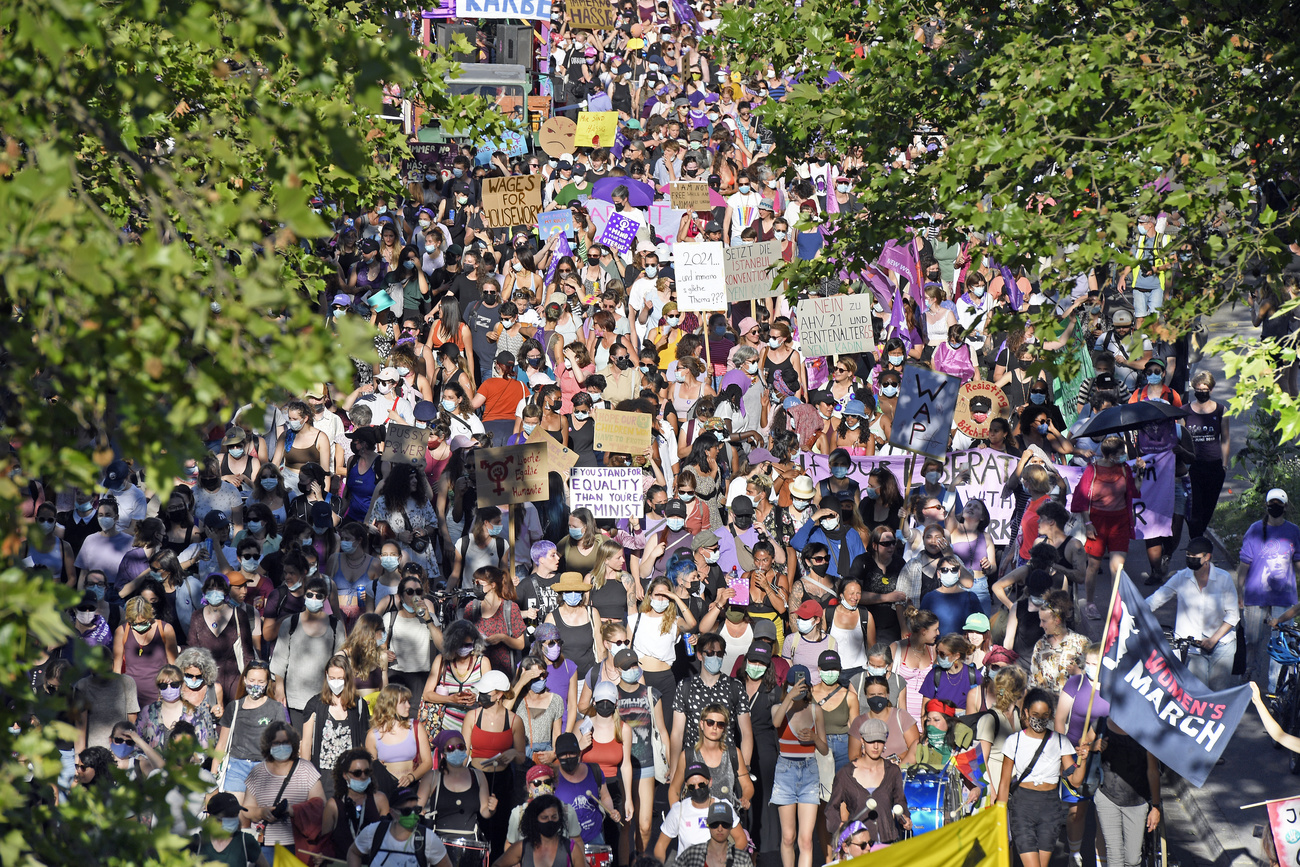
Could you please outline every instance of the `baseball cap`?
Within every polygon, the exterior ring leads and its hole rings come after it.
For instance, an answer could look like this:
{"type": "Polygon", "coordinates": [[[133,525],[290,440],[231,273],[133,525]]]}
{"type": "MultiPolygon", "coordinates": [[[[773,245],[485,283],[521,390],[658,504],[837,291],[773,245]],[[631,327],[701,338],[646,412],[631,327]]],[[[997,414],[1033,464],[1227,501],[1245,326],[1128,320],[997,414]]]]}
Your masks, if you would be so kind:
{"type": "Polygon", "coordinates": [[[376,381],[387,381],[396,382],[401,379],[401,375],[395,367],[386,367],[381,369],[379,373],[375,376],[376,381]]]}
{"type": "Polygon", "coordinates": [[[712,530],[706,529],[695,536],[691,543],[691,549],[693,553],[701,549],[718,546],[719,542],[718,537],[714,534],[712,530]]]}
{"type": "Polygon", "coordinates": [[[555,750],[557,757],[572,754],[581,754],[580,746],[576,735],[571,732],[563,732],[557,736],[555,743],[555,750]]]}
{"type": "Polygon", "coordinates": [[[237,427],[232,427],[227,430],[222,440],[222,445],[226,446],[235,445],[242,443],[247,439],[247,434],[243,428],[237,427]]]}
{"type": "MultiPolygon", "coordinates": [[[[753,644],[747,652],[745,657],[747,661],[766,665],[770,665],[772,661],[772,649],[765,645],[753,644]]],[[[755,620],[755,624],[759,621],[755,620]]]]}
{"type": "Polygon", "coordinates": [[[759,447],[751,450],[748,454],[747,458],[750,465],[753,466],[766,462],[777,463],[776,458],[770,451],[763,447],[759,447]]]}
{"type": "Polygon", "coordinates": [[[747,495],[742,495],[734,498],[730,504],[730,510],[733,515],[747,515],[752,516],[754,513],[754,507],[752,502],[747,495]]]}
{"type": "Polygon", "coordinates": [[[830,649],[822,651],[819,655],[818,660],[818,668],[821,670],[839,670],[842,666],[840,657],[837,651],[830,649]]]}
{"type": "Polygon", "coordinates": [[[1112,315],[1111,320],[1112,326],[1128,326],[1133,324],[1133,314],[1126,309],[1118,309],[1112,315]]]}
{"type": "Polygon", "coordinates": [[[773,622],[765,618],[756,618],[751,621],[751,626],[754,642],[765,639],[774,642],[777,640],[777,634],[775,626],[773,622]]]}
{"type": "Polygon", "coordinates": [[[207,806],[207,811],[209,815],[214,817],[229,818],[237,817],[241,812],[245,811],[239,800],[234,794],[227,792],[218,792],[209,799],[207,806]]]}
{"type": "Polygon", "coordinates": [[[331,307],[350,307],[353,299],[349,295],[340,293],[333,296],[331,303],[331,307]]]}
{"type": "Polygon", "coordinates": [[[722,226],[715,220],[710,220],[705,226],[704,231],[707,233],[718,232],[722,232],[722,226]]]}
{"type": "Polygon", "coordinates": [[[734,815],[730,806],[726,802],[718,801],[710,806],[706,819],[706,826],[711,827],[721,824],[731,828],[735,823],[734,815]]]}
{"type": "Polygon", "coordinates": [[[990,631],[990,622],[988,616],[977,612],[969,615],[962,627],[962,632],[975,632],[984,633],[990,631]]]}
{"type": "Polygon", "coordinates": [[[309,514],[310,522],[315,526],[332,526],[333,520],[333,512],[329,504],[324,502],[317,502],[311,505],[309,514]]]}
{"type": "Polygon", "coordinates": [[[216,509],[212,509],[206,515],[204,519],[204,524],[207,529],[212,530],[218,530],[223,529],[230,524],[229,518],[223,511],[216,509]]]}
{"type": "Polygon", "coordinates": [[[641,663],[636,653],[629,648],[624,648],[614,655],[614,662],[617,668],[625,671],[636,667],[641,663]]]}
{"type": "Polygon", "coordinates": [[[815,600],[811,599],[807,599],[799,605],[796,611],[796,617],[800,618],[809,619],[820,617],[823,612],[823,607],[815,600]]]}
{"type": "Polygon", "coordinates": [[[701,762],[692,762],[687,765],[683,779],[686,780],[696,776],[700,776],[711,780],[711,770],[707,765],[701,762]]]}
{"type": "Polygon", "coordinates": [[[1266,503],[1275,501],[1284,504],[1289,504],[1289,499],[1287,494],[1282,488],[1274,488],[1269,490],[1265,498],[1266,503]]]}
{"type": "Polygon", "coordinates": [[[417,421],[433,421],[437,416],[437,406],[432,401],[426,400],[420,400],[416,404],[413,410],[413,418],[417,421]]]}
{"type": "Polygon", "coordinates": [[[511,368],[515,366],[516,360],[515,356],[510,352],[502,350],[498,352],[495,358],[495,363],[499,365],[507,366],[511,368]]]}
{"type": "Polygon", "coordinates": [[[496,670],[491,670],[483,675],[475,685],[475,690],[480,694],[486,694],[495,691],[509,691],[510,687],[510,683],[507,676],[504,672],[496,670]]]}
{"type": "Polygon", "coordinates": [[[593,691],[593,702],[606,701],[617,702],[618,698],[618,692],[617,688],[612,682],[603,680],[598,683],[593,691]]]}
{"type": "Polygon", "coordinates": [[[885,722],[881,720],[869,718],[862,723],[859,734],[861,740],[870,743],[876,742],[880,743],[884,743],[888,741],[888,728],[885,722]]]}
{"type": "Polygon", "coordinates": [[[347,433],[346,437],[350,439],[355,443],[366,443],[373,446],[383,441],[383,437],[379,428],[375,426],[364,426],[347,433]]]}
{"type": "Polygon", "coordinates": [[[361,241],[359,245],[359,250],[363,253],[373,253],[378,252],[379,248],[378,241],[372,238],[366,238],[361,241]]]}
{"type": "Polygon", "coordinates": [[[125,460],[120,459],[116,459],[109,464],[103,475],[103,485],[111,489],[120,485],[126,484],[129,476],[130,470],[129,466],[125,460]]]}

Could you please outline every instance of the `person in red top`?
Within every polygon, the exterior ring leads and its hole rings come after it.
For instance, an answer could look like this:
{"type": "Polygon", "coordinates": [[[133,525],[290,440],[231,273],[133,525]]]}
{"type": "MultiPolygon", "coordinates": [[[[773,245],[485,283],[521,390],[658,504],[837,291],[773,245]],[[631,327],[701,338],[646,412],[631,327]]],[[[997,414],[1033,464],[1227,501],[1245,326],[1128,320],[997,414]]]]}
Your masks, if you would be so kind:
{"type": "MultiPolygon", "coordinates": [[[[1038,537],[1038,507],[1048,500],[1052,484],[1050,475],[1040,458],[1039,462],[1027,464],[1023,469],[1019,477],[1030,499],[1026,505],[1020,524],[1020,534],[1021,538],[1018,553],[1022,564],[1029,560],[1029,554],[1038,537]]],[[[1022,463],[1026,463],[1035,457],[1027,450],[1022,458],[1022,463]]]]}
{"type": "Polygon", "coordinates": [[[483,381],[472,401],[472,405],[475,410],[483,409],[482,419],[485,430],[493,435],[493,443],[503,445],[514,430],[516,414],[519,404],[528,397],[529,389],[515,377],[516,359],[510,352],[502,351],[496,355],[493,370],[495,375],[483,381]]]}
{"type": "Polygon", "coordinates": [[[1094,601],[1097,575],[1102,556],[1109,553],[1112,576],[1115,581],[1124,565],[1130,542],[1134,537],[1133,500],[1139,496],[1145,461],[1140,456],[1136,462],[1138,475],[1126,464],[1124,438],[1112,433],[1101,442],[1101,457],[1087,467],[1073,493],[1071,511],[1083,516],[1088,539],[1085,545],[1088,561],[1085,576],[1085,616],[1096,620],[1100,616],[1094,601]]]}

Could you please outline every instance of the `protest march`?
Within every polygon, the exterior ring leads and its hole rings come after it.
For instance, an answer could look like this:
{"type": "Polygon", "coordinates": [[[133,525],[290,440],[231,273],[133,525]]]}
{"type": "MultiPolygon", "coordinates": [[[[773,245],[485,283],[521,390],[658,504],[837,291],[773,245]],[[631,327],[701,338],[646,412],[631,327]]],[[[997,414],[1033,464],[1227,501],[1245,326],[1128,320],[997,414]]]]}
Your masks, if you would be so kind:
{"type": "MultiPolygon", "coordinates": [[[[907,172],[951,144],[940,130],[917,132],[887,167],[820,143],[791,160],[758,112],[825,83],[774,65],[742,75],[714,37],[723,5],[710,0],[449,0],[403,20],[413,50],[462,53],[461,72],[523,83],[474,86],[517,130],[489,141],[458,134],[452,120],[402,107],[398,182],[368,201],[309,201],[328,235],[296,242],[326,274],[311,328],[348,374],[266,402],[225,394],[178,478],[145,477],[139,456],[96,445],[97,486],[26,484],[19,559],[26,573],[69,589],[68,642],[25,646],[32,688],[61,709],[11,733],[49,729],[61,776],[32,803],[72,805],[173,772],[178,750],[199,782],[166,793],[172,813],[130,818],[187,838],[197,859],[240,867],[344,864],[405,867],[813,867],[844,862],[945,867],[1162,864],[1168,779],[1195,788],[1226,772],[1224,751],[1253,706],[1276,743],[1300,752],[1300,631],[1295,630],[1300,533],[1283,487],[1260,492],[1260,512],[1228,552],[1211,527],[1231,467],[1229,390],[1204,366],[1195,335],[1170,326],[1164,306],[1204,291],[1189,275],[1177,198],[1126,219],[1107,240],[1139,264],[1071,271],[1007,266],[1018,240],[952,222],[941,194],[893,240],[841,264],[828,250],[853,222],[871,219],[860,194],[876,170],[907,172]],[[791,280],[787,266],[832,262],[835,275],[812,286],[791,280]],[[340,342],[351,328],[364,329],[364,359],[340,342]]],[[[1300,799],[1270,801],[1266,849],[1284,864],[1300,858],[1300,799]]],[[[1276,338],[1294,331],[1300,246],[1292,266],[1255,322],[1276,338]]],[[[917,43],[932,44],[943,22],[917,25],[917,43]]]]}

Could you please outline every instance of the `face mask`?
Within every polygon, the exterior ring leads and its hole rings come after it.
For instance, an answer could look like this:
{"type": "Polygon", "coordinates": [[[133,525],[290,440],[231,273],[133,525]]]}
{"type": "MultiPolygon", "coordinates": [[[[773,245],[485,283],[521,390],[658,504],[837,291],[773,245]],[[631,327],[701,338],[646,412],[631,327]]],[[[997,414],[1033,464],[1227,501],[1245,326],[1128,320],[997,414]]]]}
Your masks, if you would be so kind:
{"type": "Polygon", "coordinates": [[[696,495],[692,492],[679,492],[679,498],[684,502],[688,503],[693,501],[696,495]]]}
{"type": "Polygon", "coordinates": [[[1209,401],[1210,397],[1210,391],[1195,391],[1194,396],[1197,401],[1203,403],[1209,401]]]}
{"type": "Polygon", "coordinates": [[[889,364],[893,366],[901,366],[904,360],[904,356],[900,355],[889,355],[888,360],[889,364]]]}
{"type": "Polygon", "coordinates": [[[545,679],[540,677],[530,682],[530,689],[535,694],[541,694],[546,690],[547,686],[545,679]]]}
{"type": "Polygon", "coordinates": [[[932,725],[926,725],[926,735],[929,745],[937,749],[941,749],[945,747],[946,732],[932,725]]]}
{"type": "Polygon", "coordinates": [[[776,240],[784,240],[787,236],[787,232],[780,230],[775,230],[773,234],[776,240]]]}
{"type": "Polygon", "coordinates": [[[563,595],[563,599],[566,605],[573,607],[581,605],[583,598],[583,592],[565,592],[563,595]]]}
{"type": "Polygon", "coordinates": [[[894,385],[886,385],[882,387],[881,392],[884,397],[891,398],[898,396],[899,391],[899,387],[894,385]]]}
{"type": "Polygon", "coordinates": [[[1034,732],[1039,733],[1045,732],[1049,728],[1050,720],[1045,718],[1029,717],[1028,720],[1029,726],[1034,732]]]}
{"type": "Polygon", "coordinates": [[[822,520],[821,525],[824,530],[828,532],[833,532],[839,527],[839,518],[835,517],[831,517],[822,520]]]}
{"type": "Polygon", "coordinates": [[[1285,504],[1273,502],[1267,505],[1267,511],[1269,515],[1274,518],[1281,517],[1285,511],[1285,504]]]}
{"type": "Polygon", "coordinates": [[[1161,384],[1164,375],[1156,373],[1157,374],[1149,374],[1145,377],[1148,384],[1153,386],[1161,384]]]}
{"type": "Polygon", "coordinates": [[[308,598],[304,600],[305,610],[310,613],[318,613],[323,610],[324,604],[324,599],[308,598]]]}
{"type": "Polygon", "coordinates": [[[745,668],[747,676],[753,680],[759,680],[763,678],[767,670],[767,666],[761,664],[747,663],[745,668]]]}
{"type": "Polygon", "coordinates": [[[396,570],[400,563],[400,556],[390,556],[381,556],[381,565],[385,571],[392,571],[396,570]]]}
{"type": "Polygon", "coordinates": [[[751,362],[747,364],[747,372],[752,375],[758,373],[759,366],[757,362],[751,362]]]}
{"type": "Polygon", "coordinates": [[[584,532],[584,528],[577,528],[569,527],[569,534],[570,538],[576,541],[582,539],[584,532]]]}
{"type": "Polygon", "coordinates": [[[932,485],[937,485],[939,482],[941,477],[941,473],[936,471],[932,471],[924,473],[924,478],[927,484],[932,485]]]}
{"type": "Polygon", "coordinates": [[[851,469],[847,467],[836,466],[831,468],[831,471],[834,478],[839,479],[844,479],[848,477],[850,470],[851,469]]]}
{"type": "Polygon", "coordinates": [[[348,779],[348,785],[351,791],[358,793],[362,793],[368,790],[370,783],[370,779],[364,779],[360,780],[350,777],[348,779]]]}
{"type": "Polygon", "coordinates": [[[460,766],[464,765],[468,757],[467,750],[456,750],[454,751],[449,751],[446,755],[447,760],[449,765],[456,766],[460,766]]]}
{"type": "Polygon", "coordinates": [[[132,624],[133,630],[140,634],[147,632],[153,626],[153,620],[145,623],[138,623],[132,624]]]}
{"type": "Polygon", "coordinates": [[[680,317],[671,316],[666,318],[667,324],[671,327],[676,327],[680,321],[680,317]]]}
{"type": "Polygon", "coordinates": [[[585,421],[590,417],[590,413],[575,410],[574,415],[575,420],[581,421],[585,421]]]}
{"type": "MultiPolygon", "coordinates": [[[[549,838],[553,838],[557,836],[560,830],[560,824],[559,820],[551,820],[553,821],[537,822],[538,832],[544,837],[549,838]]],[[[575,758],[572,763],[576,769],[577,761],[575,758]]],[[[563,760],[560,765],[565,768],[565,763],[563,760]]]]}
{"type": "Polygon", "coordinates": [[[555,661],[560,655],[562,651],[562,646],[558,645],[552,645],[550,646],[544,646],[544,654],[549,661],[555,661]]]}
{"type": "Polygon", "coordinates": [[[783,340],[782,338],[772,337],[774,338],[770,338],[768,342],[771,349],[778,349],[782,346],[783,340]]]}
{"type": "Polygon", "coordinates": [[[607,718],[613,716],[617,709],[617,703],[610,701],[601,701],[595,703],[595,708],[599,716],[607,718]]]}
{"type": "Polygon", "coordinates": [[[111,744],[111,749],[115,757],[119,759],[125,759],[129,757],[135,752],[135,748],[133,744],[115,744],[111,744]]]}
{"type": "Polygon", "coordinates": [[[703,657],[703,667],[708,673],[717,674],[722,670],[723,657],[703,657]]]}
{"type": "Polygon", "coordinates": [[[210,606],[218,606],[222,604],[226,601],[226,597],[224,593],[215,589],[214,591],[207,591],[204,595],[206,603],[210,606]]]}
{"type": "Polygon", "coordinates": [[[657,266],[647,265],[644,270],[645,276],[649,278],[654,278],[658,272],[657,266]]]}
{"type": "Polygon", "coordinates": [[[53,532],[55,525],[55,521],[50,521],[42,520],[37,522],[42,532],[47,534],[53,532]]]}
{"type": "Polygon", "coordinates": [[[109,516],[102,516],[98,518],[98,525],[103,530],[108,530],[114,527],[116,523],[116,518],[109,516]]]}
{"type": "Polygon", "coordinates": [[[296,432],[301,431],[305,423],[304,421],[290,420],[288,422],[288,426],[292,431],[296,432]]]}
{"type": "Polygon", "coordinates": [[[488,528],[489,535],[493,537],[498,537],[502,534],[504,527],[500,524],[490,524],[488,528]]]}
{"type": "Polygon", "coordinates": [[[106,586],[97,584],[87,588],[95,597],[97,601],[101,601],[105,598],[106,592],[106,586]]]}
{"type": "Polygon", "coordinates": [[[75,619],[82,625],[89,625],[94,622],[97,615],[95,611],[77,611],[75,614],[75,619]]]}
{"type": "Polygon", "coordinates": [[[1031,402],[1037,405],[1042,405],[1046,403],[1047,398],[1046,394],[1039,392],[1031,392],[1030,397],[1031,402]]]}
{"type": "Polygon", "coordinates": [[[203,686],[204,682],[202,676],[197,677],[186,675],[182,676],[186,686],[191,689],[197,689],[203,686]]]}
{"type": "Polygon", "coordinates": [[[167,687],[160,690],[160,695],[163,700],[169,702],[175,701],[180,697],[181,687],[167,687]]]}
{"type": "Polygon", "coordinates": [[[960,575],[958,570],[939,570],[939,577],[941,584],[945,587],[952,587],[958,584],[960,575]]]}
{"type": "Polygon", "coordinates": [[[936,658],[936,664],[940,669],[949,670],[954,666],[954,660],[950,658],[942,656],[936,658]]]}
{"type": "Polygon", "coordinates": [[[972,294],[977,298],[982,298],[985,294],[986,290],[984,286],[978,285],[971,289],[972,294]]]}
{"type": "Polygon", "coordinates": [[[224,831],[233,834],[240,830],[241,822],[240,817],[234,817],[230,818],[221,818],[221,825],[224,831]]]}
{"type": "Polygon", "coordinates": [[[867,698],[867,704],[870,711],[876,713],[880,713],[886,710],[889,706],[889,699],[885,696],[873,696],[867,698]]]}
{"type": "Polygon", "coordinates": [[[820,677],[823,683],[827,685],[833,685],[838,682],[841,674],[839,670],[824,670],[820,672],[820,677]]]}
{"type": "Polygon", "coordinates": [[[710,554],[706,554],[705,558],[705,562],[709,564],[715,564],[719,561],[720,557],[720,551],[717,551],[710,554]]]}
{"type": "Polygon", "coordinates": [[[810,564],[810,568],[812,572],[820,577],[824,577],[828,571],[828,563],[819,563],[815,564],[810,564]]]}
{"type": "Polygon", "coordinates": [[[798,631],[802,634],[807,634],[812,631],[816,623],[816,621],[812,619],[796,618],[798,631]]]}
{"type": "Polygon", "coordinates": [[[851,185],[847,184],[837,184],[836,188],[838,192],[843,193],[847,193],[851,190],[851,185]]]}
{"type": "Polygon", "coordinates": [[[680,517],[668,517],[666,523],[669,529],[674,532],[678,532],[684,527],[685,519],[680,517]]]}
{"type": "Polygon", "coordinates": [[[670,604],[668,600],[660,598],[654,598],[651,602],[651,608],[656,613],[662,614],[667,610],[670,604]]]}
{"type": "Polygon", "coordinates": [[[76,510],[83,515],[89,513],[93,509],[94,505],[92,501],[88,501],[77,505],[76,510]]]}
{"type": "Polygon", "coordinates": [[[1041,435],[1047,435],[1051,426],[1047,422],[1036,425],[1037,432],[1041,435]]]}
{"type": "Polygon", "coordinates": [[[278,478],[272,477],[268,477],[259,480],[259,483],[263,490],[269,492],[274,490],[278,486],[279,482],[278,478]]]}
{"type": "Polygon", "coordinates": [[[413,830],[419,824],[420,818],[419,813],[411,813],[413,814],[400,816],[396,821],[398,825],[407,830],[413,830]]]}
{"type": "Polygon", "coordinates": [[[261,683],[250,683],[246,681],[245,684],[246,694],[253,698],[260,698],[266,691],[268,685],[261,683]]]}
{"type": "Polygon", "coordinates": [[[258,558],[244,558],[240,560],[242,570],[246,573],[251,573],[255,572],[258,566],[259,562],[258,558]]]}
{"type": "Polygon", "coordinates": [[[733,519],[733,525],[738,530],[744,531],[750,529],[754,523],[753,517],[748,515],[736,515],[733,519]]]}

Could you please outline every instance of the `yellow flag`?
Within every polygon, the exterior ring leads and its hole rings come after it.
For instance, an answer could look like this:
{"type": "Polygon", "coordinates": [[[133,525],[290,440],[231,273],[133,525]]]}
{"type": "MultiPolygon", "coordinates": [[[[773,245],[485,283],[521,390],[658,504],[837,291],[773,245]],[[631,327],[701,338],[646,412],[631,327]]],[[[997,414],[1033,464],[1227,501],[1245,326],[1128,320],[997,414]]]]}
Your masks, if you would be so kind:
{"type": "Polygon", "coordinates": [[[928,833],[840,863],[837,867],[1010,867],[1010,858],[1005,805],[994,805],[928,833]]]}
{"type": "Polygon", "coordinates": [[[274,853],[274,862],[272,867],[307,867],[307,865],[282,845],[276,843],[274,853]]]}

